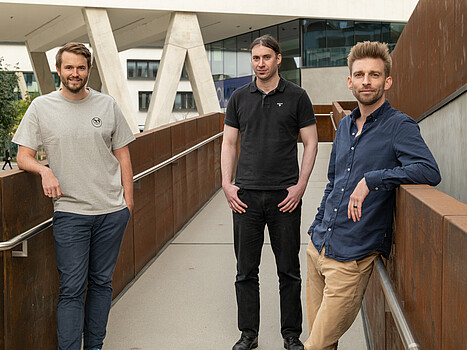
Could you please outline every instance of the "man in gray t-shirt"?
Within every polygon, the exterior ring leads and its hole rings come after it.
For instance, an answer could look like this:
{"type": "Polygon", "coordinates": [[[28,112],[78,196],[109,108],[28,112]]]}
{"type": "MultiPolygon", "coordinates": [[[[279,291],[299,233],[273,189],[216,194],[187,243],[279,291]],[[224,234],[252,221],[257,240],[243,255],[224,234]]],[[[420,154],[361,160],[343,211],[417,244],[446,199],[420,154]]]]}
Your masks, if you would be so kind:
{"type": "Polygon", "coordinates": [[[122,240],[133,206],[133,176],[128,146],[135,138],[117,104],[110,96],[102,94],[86,87],[91,65],[91,53],[83,44],[69,43],[59,50],[56,57],[56,67],[62,83],[62,89],[34,99],[12,140],[20,146],[17,157],[19,168],[41,176],[44,194],[53,199],[54,205],[53,223],[57,266],[60,276],[60,294],[57,309],[57,323],[58,349],[80,350],[84,330],[84,350],[101,349],[105,335],[112,294],[112,279],[122,240]],[[41,145],[44,149],[50,166],[41,165],[34,156],[41,145]]]}

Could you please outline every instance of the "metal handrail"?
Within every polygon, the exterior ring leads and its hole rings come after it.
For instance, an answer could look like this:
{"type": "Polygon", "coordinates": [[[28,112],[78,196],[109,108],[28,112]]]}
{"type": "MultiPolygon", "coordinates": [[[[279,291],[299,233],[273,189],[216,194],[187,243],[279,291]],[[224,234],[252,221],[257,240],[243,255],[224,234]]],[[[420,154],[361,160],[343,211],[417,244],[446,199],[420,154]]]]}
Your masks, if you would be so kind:
{"type": "Polygon", "coordinates": [[[333,118],[333,112],[329,112],[331,113],[329,114],[334,130],[337,131],[337,127],[333,118]]]}
{"type": "Polygon", "coordinates": [[[148,175],[181,158],[195,150],[222,136],[224,132],[221,132],[203,141],[192,147],[191,147],[184,151],[158,164],[153,167],[142,172],[134,176],[133,177],[133,182],[135,182],[148,175]]]}
{"type": "Polygon", "coordinates": [[[390,310],[397,328],[399,334],[406,350],[421,350],[420,345],[416,341],[414,336],[405,317],[402,309],[397,298],[384,265],[381,257],[379,255],[375,260],[376,269],[378,273],[385,298],[390,310]]]}
{"type": "MultiPolygon", "coordinates": [[[[12,256],[19,257],[27,257],[27,240],[33,237],[42,231],[52,226],[52,218],[50,218],[45,221],[30,229],[14,237],[7,241],[0,242],[0,251],[4,251],[9,250],[23,243],[23,247],[22,251],[14,251],[12,256]]],[[[133,182],[136,182],[142,178],[145,177],[171,163],[172,163],[197,149],[222,136],[224,132],[221,132],[205,140],[170,158],[140,173],[133,176],[133,182]]]]}

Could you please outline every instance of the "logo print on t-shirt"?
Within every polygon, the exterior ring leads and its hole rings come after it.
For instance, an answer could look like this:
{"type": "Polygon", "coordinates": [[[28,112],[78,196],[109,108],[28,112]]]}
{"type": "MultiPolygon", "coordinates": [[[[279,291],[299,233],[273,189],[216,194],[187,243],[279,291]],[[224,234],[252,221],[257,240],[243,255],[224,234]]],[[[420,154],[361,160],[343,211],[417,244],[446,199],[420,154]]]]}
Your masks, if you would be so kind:
{"type": "Polygon", "coordinates": [[[277,102],[277,105],[280,107],[282,107],[283,103],[281,102],[277,102]]]}
{"type": "Polygon", "coordinates": [[[91,119],[91,123],[94,127],[98,128],[102,126],[102,121],[99,117],[95,117],[91,119]]]}

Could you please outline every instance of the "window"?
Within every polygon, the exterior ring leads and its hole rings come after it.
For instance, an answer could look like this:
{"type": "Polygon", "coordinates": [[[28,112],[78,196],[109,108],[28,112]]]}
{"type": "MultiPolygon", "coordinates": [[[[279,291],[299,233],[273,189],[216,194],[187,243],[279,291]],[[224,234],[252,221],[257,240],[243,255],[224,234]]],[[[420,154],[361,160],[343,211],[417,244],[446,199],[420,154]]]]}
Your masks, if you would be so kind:
{"type": "Polygon", "coordinates": [[[194,97],[192,92],[178,92],[176,96],[173,108],[174,111],[189,110],[195,110],[196,108],[194,97]]]}
{"type": "Polygon", "coordinates": [[[140,91],[138,94],[138,101],[139,111],[146,111],[148,110],[151,98],[152,92],[146,91],[140,91]]]}
{"type": "MultiPolygon", "coordinates": [[[[173,108],[174,111],[192,110],[196,110],[196,105],[194,99],[193,92],[177,92],[173,108]]],[[[139,111],[147,111],[151,100],[152,92],[150,91],[140,91],[138,94],[139,107],[139,111]]]]}
{"type": "Polygon", "coordinates": [[[154,60],[127,60],[127,79],[155,79],[159,67],[160,61],[154,60]]]}

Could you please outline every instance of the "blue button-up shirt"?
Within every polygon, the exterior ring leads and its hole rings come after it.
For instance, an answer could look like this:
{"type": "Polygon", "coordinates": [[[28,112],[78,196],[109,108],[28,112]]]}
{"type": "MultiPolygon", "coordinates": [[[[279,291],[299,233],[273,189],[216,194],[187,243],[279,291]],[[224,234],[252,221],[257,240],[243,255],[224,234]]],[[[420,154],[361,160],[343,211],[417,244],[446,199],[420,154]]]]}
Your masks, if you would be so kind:
{"type": "Polygon", "coordinates": [[[418,125],[412,118],[393,108],[387,100],[382,106],[367,117],[360,135],[356,136],[357,130],[356,120],[361,116],[358,108],[340,121],[332,149],[328,172],[329,182],[325,189],[323,198],[314,221],[309,230],[313,244],[320,253],[325,245],[325,256],[341,261],[358,260],[373,252],[378,251],[388,258],[391,246],[392,236],[393,207],[396,187],[401,184],[422,184],[437,185],[441,180],[438,167],[435,160],[420,134],[418,125]],[[355,222],[347,217],[347,210],[350,196],[359,182],[364,176],[370,192],[363,201],[361,221],[355,222]]]}

